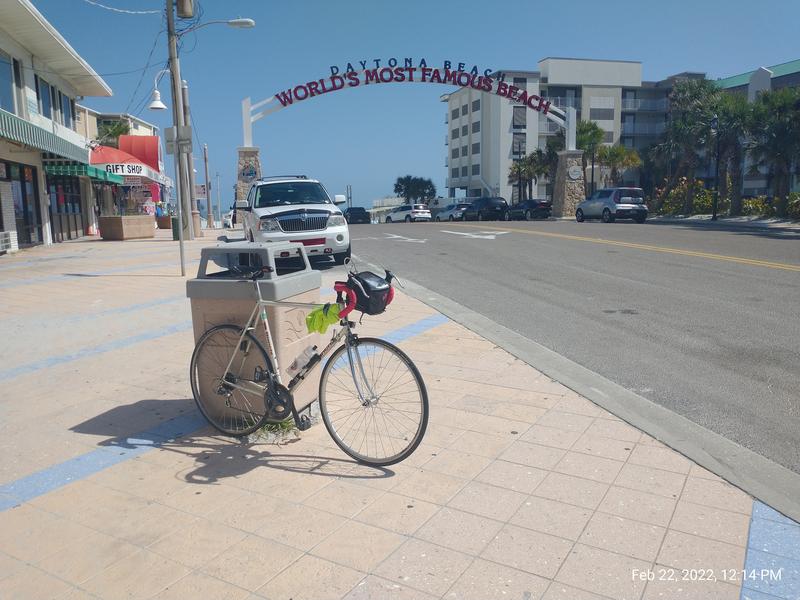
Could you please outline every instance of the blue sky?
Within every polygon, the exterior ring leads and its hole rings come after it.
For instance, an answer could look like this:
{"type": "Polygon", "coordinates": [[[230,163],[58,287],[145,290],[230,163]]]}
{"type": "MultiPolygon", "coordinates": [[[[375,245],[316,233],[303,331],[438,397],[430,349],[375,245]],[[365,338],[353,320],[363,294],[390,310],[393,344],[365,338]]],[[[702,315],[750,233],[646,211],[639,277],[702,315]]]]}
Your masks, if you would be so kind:
{"type": "MultiPolygon", "coordinates": [[[[216,24],[186,36],[181,54],[182,75],[189,83],[193,115],[198,141],[208,143],[212,174],[220,172],[224,206],[231,203],[237,148],[242,142],[240,101],[247,95],[258,101],[297,84],[330,75],[330,66],[367,59],[398,57],[426,58],[433,66],[447,60],[478,64],[479,68],[536,70],[538,60],[550,55],[642,61],[644,79],[658,79],[684,70],[701,71],[713,79],[800,58],[796,28],[800,18],[800,3],[795,0],[765,0],[759,3],[741,0],[604,1],[574,0],[564,3],[539,1],[405,0],[398,2],[373,0],[200,0],[205,20],[252,17],[257,28],[243,31],[216,24]]],[[[265,174],[305,173],[321,180],[332,195],[352,184],[354,203],[370,207],[372,200],[391,194],[395,178],[406,173],[432,178],[441,196],[445,194],[445,107],[438,98],[450,88],[440,85],[391,84],[328,94],[278,112],[254,124],[254,144],[260,146],[265,174]]],[[[35,5],[99,74],[138,70],[150,63],[136,92],[141,72],[104,77],[115,92],[111,99],[86,98],[85,105],[110,112],[131,112],[162,127],[171,125],[171,111],[152,112],[145,109],[156,71],[165,65],[167,50],[161,15],[121,15],[79,0],[33,0],[35,5]]],[[[133,10],[164,9],[162,0],[100,0],[104,5],[133,10]]],[[[168,82],[160,85],[164,101],[170,103],[168,82]]]]}

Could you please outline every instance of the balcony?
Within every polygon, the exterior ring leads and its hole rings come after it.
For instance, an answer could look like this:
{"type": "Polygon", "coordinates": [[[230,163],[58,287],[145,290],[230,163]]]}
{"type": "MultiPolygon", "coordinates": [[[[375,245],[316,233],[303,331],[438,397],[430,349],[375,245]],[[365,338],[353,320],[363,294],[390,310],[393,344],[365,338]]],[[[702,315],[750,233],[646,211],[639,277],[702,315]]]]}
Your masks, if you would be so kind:
{"type": "Polygon", "coordinates": [[[662,112],[666,112],[669,106],[667,98],[655,99],[628,99],[622,98],[622,111],[641,111],[662,112]]]}
{"type": "Polygon", "coordinates": [[[541,118],[539,122],[539,135],[554,135],[564,128],[556,123],[545,118],[541,118]]]}
{"type": "Polygon", "coordinates": [[[558,108],[565,108],[570,107],[578,109],[581,105],[581,97],[574,98],[560,97],[546,97],[545,100],[549,101],[554,106],[558,108]]]}
{"type": "Polygon", "coordinates": [[[664,133],[666,128],[666,124],[658,122],[654,123],[628,123],[622,122],[622,135],[660,135],[664,133]]]}

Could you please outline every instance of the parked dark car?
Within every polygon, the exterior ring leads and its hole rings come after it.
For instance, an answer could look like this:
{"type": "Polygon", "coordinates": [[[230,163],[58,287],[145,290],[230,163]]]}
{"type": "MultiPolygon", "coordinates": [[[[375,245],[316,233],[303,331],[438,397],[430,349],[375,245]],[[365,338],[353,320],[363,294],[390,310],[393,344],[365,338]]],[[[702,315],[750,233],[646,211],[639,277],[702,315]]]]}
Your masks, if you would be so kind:
{"type": "Polygon", "coordinates": [[[348,224],[356,224],[360,223],[371,224],[371,218],[369,213],[364,207],[351,207],[344,210],[343,214],[348,224]]]}
{"type": "Polygon", "coordinates": [[[549,218],[551,214],[552,202],[548,200],[538,199],[529,199],[510,206],[506,212],[506,220],[532,220],[538,218],[549,218]]]}
{"type": "Polygon", "coordinates": [[[472,203],[463,213],[463,221],[476,220],[480,221],[489,220],[504,220],[508,206],[506,200],[500,197],[484,197],[474,200],[472,203]]]}

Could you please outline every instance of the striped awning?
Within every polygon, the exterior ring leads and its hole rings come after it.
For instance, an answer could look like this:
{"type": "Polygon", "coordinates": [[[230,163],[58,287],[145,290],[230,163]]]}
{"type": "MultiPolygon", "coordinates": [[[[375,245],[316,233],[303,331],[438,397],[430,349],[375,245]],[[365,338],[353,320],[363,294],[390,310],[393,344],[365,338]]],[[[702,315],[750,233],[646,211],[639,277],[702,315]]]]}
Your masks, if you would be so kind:
{"type": "Polygon", "coordinates": [[[89,152],[87,148],[78,146],[46,130],[16,116],[0,108],[0,137],[8,139],[31,147],[46,152],[71,160],[84,163],[89,163],[89,152]]]}
{"type": "Polygon", "coordinates": [[[73,176],[86,176],[99,181],[116,184],[123,184],[124,180],[123,176],[113,174],[87,164],[47,164],[44,168],[45,172],[52,175],[73,176]]]}

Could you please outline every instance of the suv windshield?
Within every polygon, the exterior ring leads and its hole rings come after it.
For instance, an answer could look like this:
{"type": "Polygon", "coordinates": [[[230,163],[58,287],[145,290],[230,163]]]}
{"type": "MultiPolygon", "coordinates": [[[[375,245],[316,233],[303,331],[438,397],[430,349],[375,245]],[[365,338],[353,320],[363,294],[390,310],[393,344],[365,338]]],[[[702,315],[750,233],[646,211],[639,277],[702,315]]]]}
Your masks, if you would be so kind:
{"type": "Polygon", "coordinates": [[[325,191],[318,182],[297,182],[275,183],[259,186],[256,191],[254,207],[259,208],[288,205],[307,204],[330,204],[331,202],[325,191]]]}
{"type": "Polygon", "coordinates": [[[362,207],[352,207],[348,209],[349,213],[365,213],[366,209],[362,207]]]}

